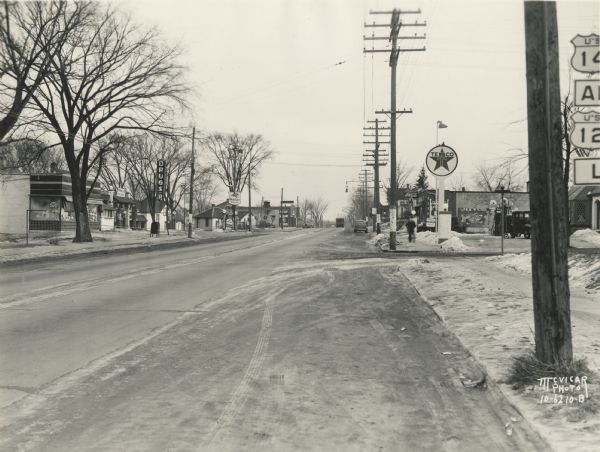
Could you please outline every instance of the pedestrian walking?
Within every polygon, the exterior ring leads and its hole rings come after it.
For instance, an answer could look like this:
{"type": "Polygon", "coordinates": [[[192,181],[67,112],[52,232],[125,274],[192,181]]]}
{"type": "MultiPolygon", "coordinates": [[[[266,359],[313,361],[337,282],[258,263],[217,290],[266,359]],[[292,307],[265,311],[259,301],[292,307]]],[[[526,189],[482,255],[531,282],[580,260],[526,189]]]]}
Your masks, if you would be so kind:
{"type": "Polygon", "coordinates": [[[412,217],[408,220],[406,224],[406,228],[408,232],[408,235],[409,243],[413,243],[416,242],[416,237],[415,233],[416,225],[416,218],[413,216],[417,214],[416,213],[415,211],[411,211],[411,213],[412,217]]]}

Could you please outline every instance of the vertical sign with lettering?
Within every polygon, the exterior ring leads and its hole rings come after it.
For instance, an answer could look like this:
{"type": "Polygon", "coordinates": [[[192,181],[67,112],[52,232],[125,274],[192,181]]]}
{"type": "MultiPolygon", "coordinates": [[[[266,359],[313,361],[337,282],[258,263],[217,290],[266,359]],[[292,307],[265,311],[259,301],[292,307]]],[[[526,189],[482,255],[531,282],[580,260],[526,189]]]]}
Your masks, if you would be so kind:
{"type": "Polygon", "coordinates": [[[157,197],[161,198],[164,194],[165,174],[165,169],[166,165],[165,160],[157,160],[157,168],[156,189],[157,197]]]}

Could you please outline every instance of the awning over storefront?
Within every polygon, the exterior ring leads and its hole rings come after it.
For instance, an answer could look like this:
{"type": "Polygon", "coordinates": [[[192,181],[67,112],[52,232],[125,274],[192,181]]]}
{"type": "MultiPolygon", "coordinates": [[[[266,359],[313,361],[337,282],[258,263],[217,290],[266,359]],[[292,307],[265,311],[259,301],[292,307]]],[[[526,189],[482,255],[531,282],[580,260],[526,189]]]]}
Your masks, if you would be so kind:
{"type": "Polygon", "coordinates": [[[131,198],[114,195],[113,198],[113,202],[117,202],[125,204],[135,204],[136,202],[135,200],[131,198]]]}
{"type": "Polygon", "coordinates": [[[88,198],[87,203],[89,205],[103,205],[103,203],[102,199],[100,199],[88,198]]]}

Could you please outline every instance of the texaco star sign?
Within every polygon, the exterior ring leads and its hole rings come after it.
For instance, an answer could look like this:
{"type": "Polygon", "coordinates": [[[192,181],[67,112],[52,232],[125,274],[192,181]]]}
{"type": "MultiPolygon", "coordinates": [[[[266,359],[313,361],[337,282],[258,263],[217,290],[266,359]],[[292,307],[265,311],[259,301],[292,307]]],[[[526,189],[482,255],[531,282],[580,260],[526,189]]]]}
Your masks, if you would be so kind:
{"type": "Polygon", "coordinates": [[[441,177],[450,175],[456,168],[458,163],[458,157],[455,151],[450,147],[442,143],[442,145],[439,145],[431,149],[426,156],[426,165],[428,170],[436,176],[441,176],[441,177]]]}

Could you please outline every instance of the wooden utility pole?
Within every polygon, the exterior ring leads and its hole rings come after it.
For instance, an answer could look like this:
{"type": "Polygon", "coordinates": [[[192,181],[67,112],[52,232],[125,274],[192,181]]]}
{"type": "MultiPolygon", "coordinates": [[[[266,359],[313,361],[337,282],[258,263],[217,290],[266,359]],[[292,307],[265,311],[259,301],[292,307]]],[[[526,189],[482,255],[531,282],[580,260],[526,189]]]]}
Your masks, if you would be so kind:
{"type": "Polygon", "coordinates": [[[562,181],[563,174],[561,130],[557,18],[555,2],[543,1],[524,1],[526,57],[530,194],[533,303],[534,312],[536,355],[539,360],[546,363],[571,362],[573,357],[570,312],[570,296],[568,278],[568,222],[566,189],[562,181]]]}
{"type": "Polygon", "coordinates": [[[387,162],[380,161],[380,157],[387,157],[388,154],[380,154],[380,144],[385,143],[379,140],[380,135],[379,134],[380,130],[386,129],[389,130],[389,127],[379,127],[379,122],[385,122],[385,120],[380,120],[376,118],[374,121],[368,119],[367,123],[374,123],[376,128],[368,127],[363,128],[365,131],[370,130],[374,130],[375,134],[364,134],[363,137],[374,137],[375,141],[373,142],[363,141],[364,144],[374,144],[374,149],[366,151],[372,153],[371,155],[363,154],[363,157],[373,157],[373,161],[367,160],[365,162],[366,166],[370,166],[374,167],[374,205],[376,212],[373,216],[373,231],[379,232],[379,221],[381,212],[380,209],[380,193],[379,189],[380,185],[379,170],[379,166],[386,166],[387,162]]]}
{"type": "Polygon", "coordinates": [[[363,218],[366,220],[368,217],[368,182],[372,182],[369,179],[370,174],[368,169],[363,169],[359,174],[359,180],[358,182],[362,183],[362,192],[363,192],[362,196],[363,206],[362,205],[363,211],[363,218]]]}
{"type": "Polygon", "coordinates": [[[283,188],[281,188],[281,193],[280,212],[280,219],[281,229],[282,231],[284,227],[283,216],[283,188]]]}
{"type": "MultiPolygon", "coordinates": [[[[390,139],[391,157],[390,204],[389,208],[390,218],[390,250],[396,250],[396,211],[397,207],[396,202],[397,191],[396,162],[396,115],[399,113],[412,113],[412,110],[396,111],[396,76],[398,57],[400,52],[411,51],[424,51],[426,48],[410,49],[398,49],[398,39],[424,39],[425,36],[399,37],[399,32],[401,27],[410,26],[425,26],[427,23],[401,23],[400,18],[400,14],[420,14],[421,10],[409,11],[403,11],[395,8],[393,11],[370,11],[370,14],[391,14],[390,29],[390,34],[389,38],[381,37],[364,37],[365,40],[375,40],[388,39],[391,43],[391,50],[377,49],[364,49],[364,53],[389,52],[389,65],[391,69],[391,107],[389,111],[376,111],[376,113],[381,113],[390,115],[391,120],[390,139]]],[[[365,24],[365,27],[385,27],[385,24],[365,24]]]]}
{"type": "Polygon", "coordinates": [[[251,222],[252,220],[252,216],[251,195],[251,168],[249,165],[248,172],[248,198],[249,214],[249,218],[248,229],[250,233],[252,230],[251,222]]]}
{"type": "Polygon", "coordinates": [[[193,208],[193,188],[195,173],[195,140],[195,127],[193,127],[192,142],[192,148],[191,167],[190,190],[189,189],[190,195],[189,210],[188,231],[188,238],[192,238],[192,230],[193,208]]]}

